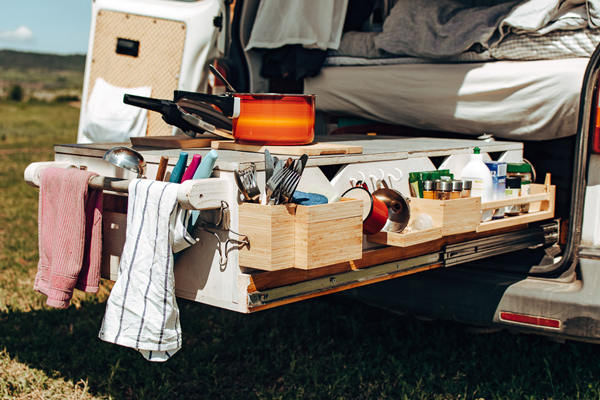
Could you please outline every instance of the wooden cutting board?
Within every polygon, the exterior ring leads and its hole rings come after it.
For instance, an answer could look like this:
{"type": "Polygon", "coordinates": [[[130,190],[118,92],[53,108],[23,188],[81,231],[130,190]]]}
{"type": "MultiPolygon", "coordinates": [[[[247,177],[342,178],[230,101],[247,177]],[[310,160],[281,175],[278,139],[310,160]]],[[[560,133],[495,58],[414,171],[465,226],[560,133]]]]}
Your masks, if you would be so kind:
{"type": "Polygon", "coordinates": [[[174,136],[156,136],[134,137],[130,138],[132,145],[137,146],[143,146],[167,148],[187,149],[192,148],[202,148],[211,147],[212,142],[221,138],[214,136],[192,138],[186,135],[176,135],[174,136]]]}
{"type": "Polygon", "coordinates": [[[215,149],[226,150],[232,150],[263,153],[267,149],[273,154],[291,155],[298,156],[305,154],[309,156],[347,154],[362,154],[362,146],[344,144],[331,142],[325,143],[313,143],[308,145],[290,146],[264,145],[257,145],[241,144],[230,141],[213,141],[210,146],[215,149]]]}

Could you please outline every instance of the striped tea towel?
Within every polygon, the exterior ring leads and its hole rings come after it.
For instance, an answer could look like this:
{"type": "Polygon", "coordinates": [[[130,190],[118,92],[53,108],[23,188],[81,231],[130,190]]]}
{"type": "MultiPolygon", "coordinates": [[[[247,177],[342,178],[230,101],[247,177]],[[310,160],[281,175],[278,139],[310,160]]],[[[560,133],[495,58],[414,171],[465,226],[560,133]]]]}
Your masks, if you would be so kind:
{"type": "Polygon", "coordinates": [[[195,243],[184,226],[186,213],[178,204],[177,199],[178,184],[142,179],[131,180],[128,189],[129,195],[126,238],[119,266],[118,276],[107,303],[105,314],[99,336],[102,340],[136,349],[149,361],[165,361],[181,348],[181,331],[178,308],[174,292],[173,253],[184,249],[195,243]]]}

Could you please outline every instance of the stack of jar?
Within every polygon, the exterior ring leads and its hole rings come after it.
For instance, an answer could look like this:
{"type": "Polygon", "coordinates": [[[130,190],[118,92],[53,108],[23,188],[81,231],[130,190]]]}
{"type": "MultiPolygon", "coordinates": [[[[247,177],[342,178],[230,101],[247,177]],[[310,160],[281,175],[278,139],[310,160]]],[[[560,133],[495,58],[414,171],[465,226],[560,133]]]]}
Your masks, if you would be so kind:
{"type": "MultiPolygon", "coordinates": [[[[530,195],[530,189],[533,178],[532,166],[527,163],[509,163],[507,166],[506,191],[506,197],[510,198],[530,195]]],[[[529,212],[529,204],[522,204],[524,205],[519,205],[507,207],[506,211],[506,215],[513,216],[529,212]]]]}
{"type": "Polygon", "coordinates": [[[427,180],[423,181],[423,198],[428,199],[448,200],[461,198],[470,197],[471,193],[472,182],[468,180],[440,179],[438,180],[427,180]]]}

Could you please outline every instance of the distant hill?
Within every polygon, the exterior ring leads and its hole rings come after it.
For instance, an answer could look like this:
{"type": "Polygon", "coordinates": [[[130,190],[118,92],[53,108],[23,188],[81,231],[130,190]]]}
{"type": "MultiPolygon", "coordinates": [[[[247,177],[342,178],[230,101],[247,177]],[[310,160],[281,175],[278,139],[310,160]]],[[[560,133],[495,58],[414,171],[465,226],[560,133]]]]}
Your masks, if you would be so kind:
{"type": "Polygon", "coordinates": [[[34,99],[50,101],[57,98],[75,98],[80,96],[82,90],[86,55],[63,55],[22,52],[10,50],[0,50],[0,99],[7,98],[12,91],[17,86],[21,88],[24,99],[34,99]]]}
{"type": "Polygon", "coordinates": [[[74,71],[83,73],[85,65],[85,55],[62,55],[38,53],[21,52],[10,50],[0,50],[0,69],[11,69],[26,70],[39,69],[51,71],[74,71]]]}

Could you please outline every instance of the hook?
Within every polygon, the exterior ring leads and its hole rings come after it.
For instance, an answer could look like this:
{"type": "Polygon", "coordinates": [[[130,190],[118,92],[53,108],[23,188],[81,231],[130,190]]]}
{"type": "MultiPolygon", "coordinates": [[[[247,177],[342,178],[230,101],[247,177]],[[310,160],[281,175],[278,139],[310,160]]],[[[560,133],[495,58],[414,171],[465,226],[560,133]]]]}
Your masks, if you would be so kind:
{"type": "Polygon", "coordinates": [[[379,183],[380,181],[378,177],[370,173],[369,178],[372,184],[373,190],[374,190],[378,189],[379,183]]]}
{"type": "Polygon", "coordinates": [[[360,182],[365,182],[366,179],[364,173],[361,171],[356,172],[360,175],[361,179],[355,179],[354,177],[350,177],[349,181],[350,181],[351,186],[354,187],[360,182]]]}
{"type": "Polygon", "coordinates": [[[217,239],[218,244],[217,249],[219,253],[219,262],[221,267],[226,266],[228,261],[228,245],[232,244],[232,249],[235,244],[239,248],[250,245],[249,239],[247,235],[240,234],[232,230],[229,224],[230,216],[229,206],[227,202],[222,200],[221,203],[219,218],[218,222],[214,224],[204,221],[199,218],[197,222],[200,228],[209,233],[213,234],[217,239]],[[225,242],[222,242],[218,234],[210,229],[221,229],[227,232],[229,232],[241,238],[239,239],[228,238],[225,242]],[[224,252],[220,247],[224,244],[224,252]]]}
{"type": "Polygon", "coordinates": [[[398,178],[397,178],[390,173],[388,173],[388,177],[390,184],[391,187],[393,187],[392,179],[397,182],[399,182],[401,181],[403,177],[403,173],[402,172],[399,168],[395,168],[395,170],[399,173],[398,178]]]}

